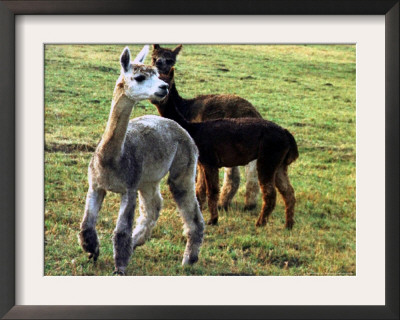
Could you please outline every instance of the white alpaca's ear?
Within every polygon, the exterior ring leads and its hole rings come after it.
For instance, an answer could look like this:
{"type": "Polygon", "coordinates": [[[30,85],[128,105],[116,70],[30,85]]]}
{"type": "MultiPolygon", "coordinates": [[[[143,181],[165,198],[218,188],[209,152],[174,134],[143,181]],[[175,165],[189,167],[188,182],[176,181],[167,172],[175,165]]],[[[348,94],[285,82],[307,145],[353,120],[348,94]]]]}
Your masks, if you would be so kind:
{"type": "Polygon", "coordinates": [[[128,72],[130,65],[131,54],[129,48],[127,47],[125,47],[120,57],[120,63],[122,68],[124,72],[128,72]]]}
{"type": "Polygon", "coordinates": [[[146,57],[149,52],[149,45],[145,45],[143,48],[136,57],[133,62],[133,64],[143,64],[146,57]]]}

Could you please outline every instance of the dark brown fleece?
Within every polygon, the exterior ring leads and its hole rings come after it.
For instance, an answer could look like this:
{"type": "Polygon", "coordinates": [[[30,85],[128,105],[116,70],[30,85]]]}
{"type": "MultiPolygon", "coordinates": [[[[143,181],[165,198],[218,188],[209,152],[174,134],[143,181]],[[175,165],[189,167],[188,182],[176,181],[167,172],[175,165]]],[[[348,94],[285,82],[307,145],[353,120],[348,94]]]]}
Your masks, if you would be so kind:
{"type": "Polygon", "coordinates": [[[218,173],[218,168],[244,165],[257,158],[257,168],[260,186],[263,194],[263,206],[257,224],[262,226],[275,207],[276,195],[276,176],[279,175],[279,184],[278,188],[285,200],[286,208],[286,226],[290,229],[293,225],[294,205],[295,201],[294,192],[287,175],[287,166],[297,159],[298,153],[296,141],[289,131],[270,121],[256,118],[221,119],[206,121],[198,123],[191,123],[186,120],[179,111],[185,101],[179,95],[174,82],[174,70],[173,67],[168,75],[161,75],[160,79],[168,83],[170,87],[170,92],[164,100],[155,104],[161,116],[171,119],[179,123],[191,135],[199,150],[199,164],[205,176],[209,209],[212,214],[208,224],[216,224],[218,220],[218,213],[217,204],[219,192],[218,173]]]}

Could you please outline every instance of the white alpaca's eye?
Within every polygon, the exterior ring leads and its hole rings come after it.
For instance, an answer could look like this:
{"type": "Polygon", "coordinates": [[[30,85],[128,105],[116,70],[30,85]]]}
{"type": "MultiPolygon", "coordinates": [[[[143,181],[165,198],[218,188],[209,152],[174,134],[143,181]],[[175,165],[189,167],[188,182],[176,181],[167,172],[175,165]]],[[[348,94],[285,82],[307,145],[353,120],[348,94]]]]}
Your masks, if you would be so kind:
{"type": "Polygon", "coordinates": [[[134,76],[135,81],[140,83],[141,82],[145,80],[147,78],[143,75],[139,75],[135,77],[134,76]]]}

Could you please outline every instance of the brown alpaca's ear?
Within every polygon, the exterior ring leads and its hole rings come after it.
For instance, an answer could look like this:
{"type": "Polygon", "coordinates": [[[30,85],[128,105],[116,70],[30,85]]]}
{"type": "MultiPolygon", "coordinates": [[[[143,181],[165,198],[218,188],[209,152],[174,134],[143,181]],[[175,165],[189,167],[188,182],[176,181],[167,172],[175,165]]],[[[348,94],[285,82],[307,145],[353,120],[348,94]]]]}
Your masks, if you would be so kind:
{"type": "Polygon", "coordinates": [[[172,80],[174,77],[174,67],[172,67],[169,72],[168,74],[168,78],[172,80]]]}
{"type": "Polygon", "coordinates": [[[153,44],[153,49],[155,50],[160,49],[160,45],[157,44],[153,44]]]}
{"type": "Polygon", "coordinates": [[[176,55],[178,55],[182,47],[182,44],[178,45],[174,50],[173,48],[173,53],[176,55]]]}

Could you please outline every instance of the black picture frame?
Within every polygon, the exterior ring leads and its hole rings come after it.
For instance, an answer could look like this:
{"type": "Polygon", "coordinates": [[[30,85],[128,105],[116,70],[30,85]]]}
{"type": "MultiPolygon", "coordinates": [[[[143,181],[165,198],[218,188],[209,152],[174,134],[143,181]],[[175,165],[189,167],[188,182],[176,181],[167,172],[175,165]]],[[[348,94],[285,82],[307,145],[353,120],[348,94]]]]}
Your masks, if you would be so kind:
{"type": "Polygon", "coordinates": [[[9,319],[109,319],[233,319],[243,318],[253,319],[399,319],[399,152],[399,0],[201,0],[192,1],[178,0],[131,0],[39,1],[0,1],[0,168],[0,316],[9,319]],[[386,121],[386,170],[385,177],[386,195],[385,212],[386,242],[386,305],[380,306],[132,306],[15,306],[15,299],[15,131],[19,129],[15,125],[15,62],[15,15],[56,14],[151,14],[155,15],[162,14],[208,15],[221,14],[256,14],[268,15],[272,14],[293,15],[307,14],[316,15],[385,15],[386,121]]]}

